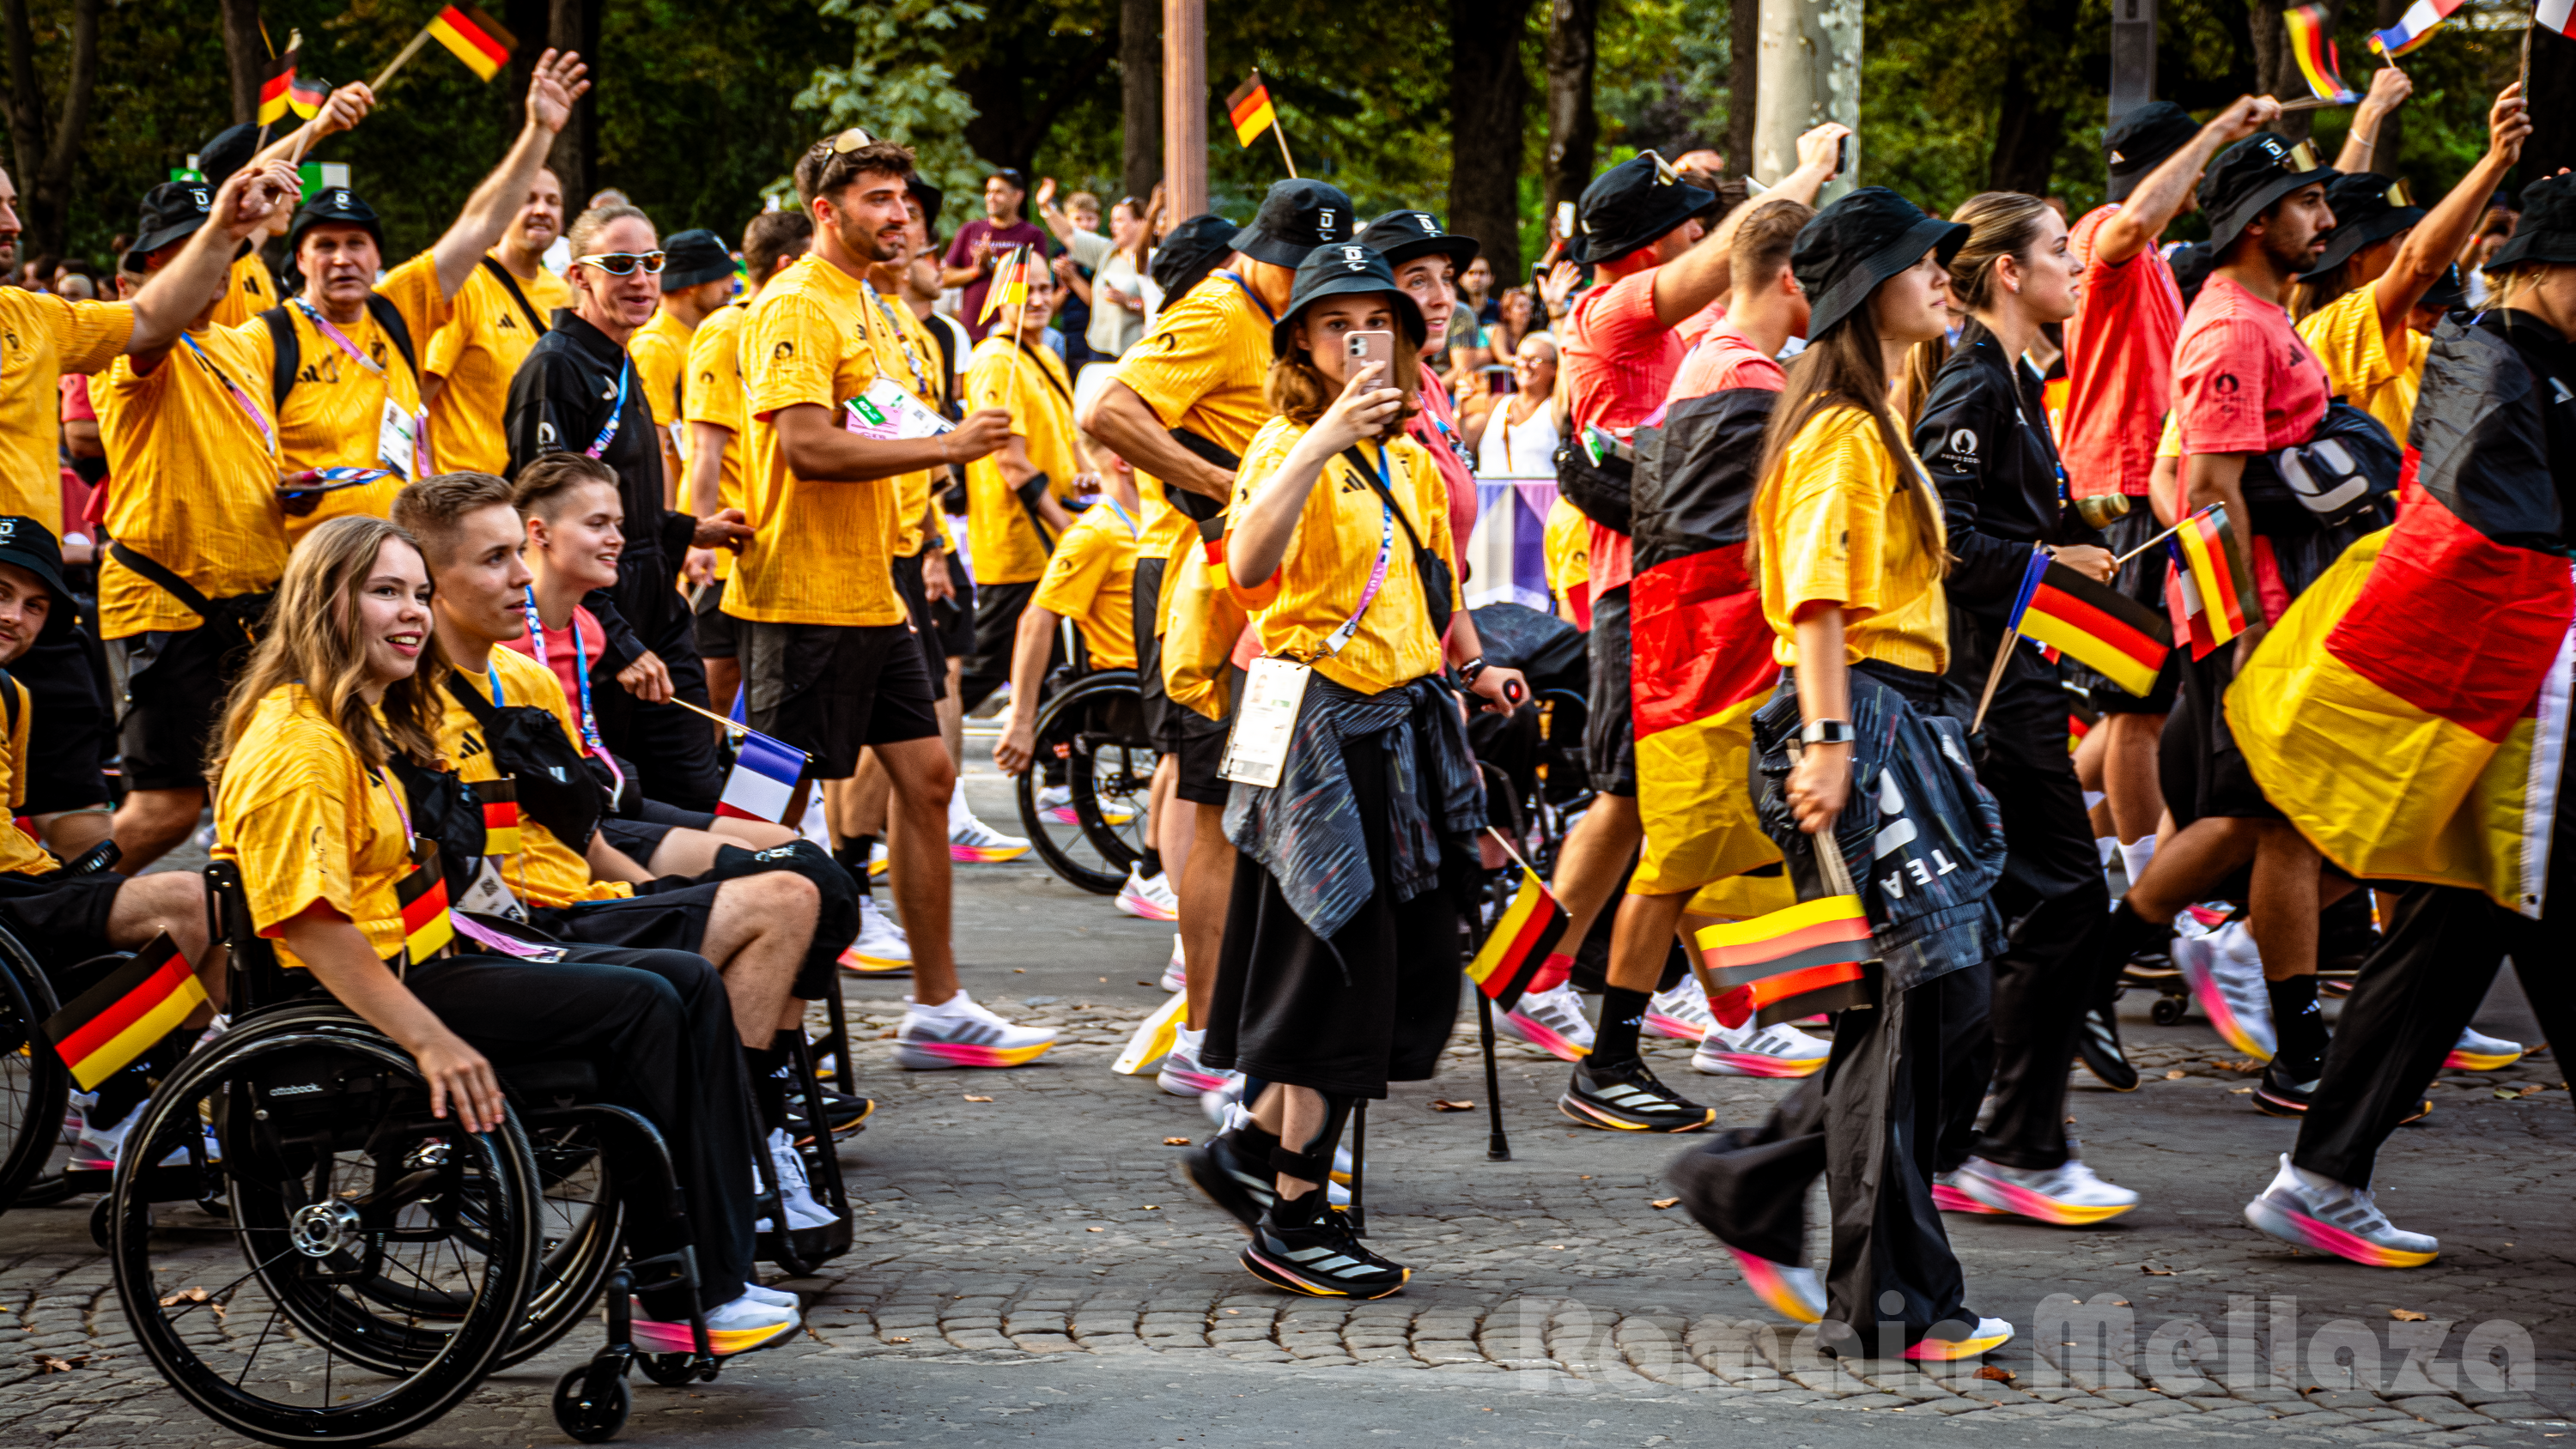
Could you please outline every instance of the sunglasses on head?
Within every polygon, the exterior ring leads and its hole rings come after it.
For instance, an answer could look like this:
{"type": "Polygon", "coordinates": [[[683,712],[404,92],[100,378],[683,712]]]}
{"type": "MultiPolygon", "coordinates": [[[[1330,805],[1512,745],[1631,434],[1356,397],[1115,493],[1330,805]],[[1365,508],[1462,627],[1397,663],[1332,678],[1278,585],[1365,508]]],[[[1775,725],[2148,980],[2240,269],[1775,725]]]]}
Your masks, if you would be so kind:
{"type": "Polygon", "coordinates": [[[862,128],[850,127],[817,141],[809,150],[811,154],[847,154],[875,143],[872,136],[862,128]]]}
{"type": "Polygon", "coordinates": [[[591,265],[613,276],[629,276],[639,267],[648,274],[658,274],[665,269],[666,253],[659,249],[644,253],[618,252],[584,255],[573,259],[574,265],[591,265]]]}

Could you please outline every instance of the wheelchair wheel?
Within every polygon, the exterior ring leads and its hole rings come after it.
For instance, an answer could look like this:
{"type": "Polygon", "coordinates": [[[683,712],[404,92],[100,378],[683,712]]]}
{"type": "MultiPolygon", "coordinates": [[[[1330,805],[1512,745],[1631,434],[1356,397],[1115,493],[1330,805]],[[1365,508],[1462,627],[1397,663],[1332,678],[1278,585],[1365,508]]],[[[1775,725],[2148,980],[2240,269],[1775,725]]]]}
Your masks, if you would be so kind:
{"type": "Polygon", "coordinates": [[[335,1007],[290,1007],[243,1024],[184,1063],[142,1109],[114,1184],[108,1226],[119,1302],[143,1349],[177,1392],[219,1423],[267,1444],[371,1445],[412,1433],[439,1418],[476,1387],[524,1323],[538,1260],[538,1170],[514,1113],[496,1131],[470,1136],[427,1114],[427,1090],[406,1054],[335,1007]],[[203,1199],[225,1195],[244,1264],[235,1275],[162,1273],[151,1261],[150,1204],[203,1199]],[[395,1280],[454,1309],[441,1315],[394,1311],[368,1291],[395,1280]]]}
{"type": "Polygon", "coordinates": [[[0,931],[0,1212],[15,1204],[58,1154],[70,1076],[41,1027],[58,1007],[46,978],[17,941],[0,931]]]}
{"type": "Polygon", "coordinates": [[[1092,894],[1115,895],[1149,844],[1147,810],[1156,758],[1152,742],[1144,736],[1142,703],[1133,670],[1101,670],[1080,676],[1055,693],[1040,714],[1035,729],[1036,764],[1019,776],[1017,786],[1021,822],[1037,853],[1060,878],[1092,894]],[[1050,787],[1044,778],[1048,760],[1063,766],[1063,785],[1050,787]]]}

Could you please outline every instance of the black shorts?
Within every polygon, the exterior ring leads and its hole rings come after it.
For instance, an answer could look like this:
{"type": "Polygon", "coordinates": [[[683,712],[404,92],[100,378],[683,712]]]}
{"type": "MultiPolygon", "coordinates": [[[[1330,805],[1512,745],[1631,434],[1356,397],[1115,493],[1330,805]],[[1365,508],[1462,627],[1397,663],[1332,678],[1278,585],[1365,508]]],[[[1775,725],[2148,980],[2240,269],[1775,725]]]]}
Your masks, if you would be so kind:
{"type": "Polygon", "coordinates": [[[2178,829],[2203,818],[2283,819],[2282,813],[2271,805],[2256,782],[2224,716],[2223,699],[2235,676],[2235,647],[2232,643],[2182,666],[2183,685],[2160,738],[2159,780],[2164,800],[2178,829]]]}
{"type": "Polygon", "coordinates": [[[0,923],[28,951],[65,1001],[92,982],[74,982],[65,974],[76,964],[115,950],[108,940],[108,926],[116,895],[128,877],[111,871],[77,876],[59,870],[46,875],[0,874],[0,923]]]}
{"type": "Polygon", "coordinates": [[[1136,562],[1132,585],[1131,602],[1137,657],[1137,671],[1146,737],[1157,742],[1159,751],[1174,708],[1163,685],[1160,665],[1159,604],[1167,560],[1141,557],[1136,562]]]}
{"type": "Polygon", "coordinates": [[[104,765],[112,747],[113,717],[107,706],[105,690],[93,664],[92,644],[78,631],[68,631],[58,641],[33,645],[9,671],[27,688],[32,713],[28,722],[28,754],[19,781],[26,794],[19,814],[37,816],[109,803],[104,765]]]}
{"type": "MultiPolygon", "coordinates": [[[[2070,678],[2085,686],[2090,702],[2103,714],[2170,715],[2177,697],[2187,647],[2169,654],[2148,696],[2138,697],[2087,666],[2070,660],[2065,663],[2070,678]]],[[[2170,564],[2168,552],[2160,547],[2146,550],[2120,567],[2113,583],[2120,592],[2161,616],[2166,613],[2164,590],[2170,564]]],[[[2129,512],[2111,521],[2103,531],[2106,547],[2117,556],[2137,549],[2162,530],[2146,498],[2133,497],[2129,512]]]]}
{"type": "Polygon", "coordinates": [[[697,877],[665,876],[643,883],[634,897],[532,910],[531,921],[555,936],[588,944],[639,949],[667,949],[701,953],[717,894],[725,882],[773,870],[788,870],[803,876],[818,888],[817,926],[791,986],[791,994],[802,1000],[822,999],[833,984],[838,955],[857,934],[857,893],[846,872],[808,841],[756,853],[736,846],[720,846],[715,866],[697,877]]]}
{"type": "Polygon", "coordinates": [[[1178,756],[1176,791],[1178,798],[1195,804],[1221,806],[1227,804],[1232,786],[1220,774],[1227,741],[1246,682],[1245,670],[1229,670],[1228,713],[1213,721],[1187,707],[1165,700],[1164,732],[1155,739],[1156,752],[1178,756]]]}
{"type": "Polygon", "coordinates": [[[974,617],[978,588],[969,575],[964,561],[956,551],[948,551],[943,556],[952,586],[952,597],[933,603],[932,611],[937,623],[938,646],[945,660],[961,660],[973,651],[974,643],[974,617]]]}
{"type": "Polygon", "coordinates": [[[709,830],[716,818],[713,814],[687,810],[647,798],[639,800],[638,818],[604,817],[600,823],[601,832],[613,847],[648,868],[652,857],[673,830],[683,828],[709,830]]]}
{"type": "Polygon", "coordinates": [[[904,600],[915,631],[925,652],[925,662],[930,674],[934,702],[946,696],[947,655],[942,645],[937,614],[926,592],[922,556],[897,556],[892,561],[893,577],[899,594],[904,600]]]}
{"type": "Polygon", "coordinates": [[[1631,689],[1630,589],[1624,585],[1598,596],[1594,601],[1589,653],[1591,675],[1585,736],[1588,767],[1594,787],[1602,794],[1633,798],[1639,792],[1631,689]]]}
{"type": "Polygon", "coordinates": [[[978,584],[973,624],[974,646],[965,659],[960,681],[960,706],[971,713],[1009,681],[1020,621],[1038,588],[1038,580],[978,584]]]}
{"type": "Polygon", "coordinates": [[[237,629],[217,625],[182,631],[154,631],[109,642],[124,660],[126,681],[120,739],[125,784],[130,789],[204,789],[207,750],[233,679],[248,657],[237,629]]]}
{"type": "MultiPolygon", "coordinates": [[[[692,631],[697,650],[702,659],[732,659],[738,657],[740,621],[722,611],[721,605],[729,579],[718,579],[699,592],[693,607],[692,631]]],[[[715,707],[721,712],[731,707],[729,701],[715,701],[715,707]]]]}
{"type": "Polygon", "coordinates": [[[925,653],[910,625],[856,626],[786,624],[745,621],[742,634],[748,725],[814,756],[808,773],[816,779],[843,779],[854,775],[860,749],[940,735],[925,653]]]}

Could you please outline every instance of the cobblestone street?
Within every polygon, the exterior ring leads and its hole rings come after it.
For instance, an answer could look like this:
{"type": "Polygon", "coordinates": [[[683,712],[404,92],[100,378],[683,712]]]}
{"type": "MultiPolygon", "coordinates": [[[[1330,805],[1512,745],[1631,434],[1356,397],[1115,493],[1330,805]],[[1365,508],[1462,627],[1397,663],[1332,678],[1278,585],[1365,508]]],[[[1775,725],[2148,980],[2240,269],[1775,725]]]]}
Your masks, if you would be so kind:
{"type": "MultiPolygon", "coordinates": [[[[2576,1431],[2576,1125],[2556,1058],[2444,1080],[2430,1121],[2399,1133],[2382,1161],[2379,1200],[2399,1224],[2443,1239],[2433,1266],[2391,1273],[2293,1251],[2241,1222],[2294,1129],[2247,1108],[2251,1081],[2201,1022],[2151,1026],[2143,992],[2125,998],[2124,1022],[2146,1085],[2119,1096],[2079,1073],[2070,1110],[2089,1162],[2146,1195],[2138,1210],[2093,1231],[1951,1216],[1974,1308],[2016,1324],[2017,1340],[1981,1364],[1856,1375],[1814,1355],[1811,1335],[1768,1317],[1726,1255],[1667,1198],[1661,1166],[1686,1143],[1576,1130],[1553,1109],[1565,1069],[1533,1048],[1506,1045],[1502,1085],[1513,1160],[1489,1163],[1472,1008],[1437,1080],[1400,1086],[1369,1115],[1371,1241],[1416,1274],[1402,1295],[1365,1305],[1287,1297],[1237,1269],[1232,1225],[1183,1184],[1172,1139],[1205,1134],[1199,1106],[1107,1069],[1131,1025],[1150,1005],[1171,934],[1017,864],[959,869],[959,952],[977,997],[1018,1018],[1061,1025],[1063,1043],[1029,1069],[1000,1073],[898,1073],[886,1059],[901,985],[850,982],[879,1112],[839,1153],[859,1219],[858,1248],[797,1288],[809,1303],[806,1336],[685,1392],[642,1385],[625,1442],[759,1435],[823,1445],[1044,1438],[1077,1443],[1300,1442],[1299,1428],[1423,1435],[1445,1442],[1658,1443],[1741,1425],[1739,1440],[1815,1446],[1933,1437],[2062,1444],[2095,1427],[2309,1443],[2542,1444],[2576,1431]],[[1434,1112],[1434,1098],[1473,1101],[1475,1112],[1434,1112]]],[[[171,1394],[134,1348],[77,1202],[0,1217],[0,1444],[99,1449],[150,1442],[230,1443],[171,1394]]],[[[596,1343],[587,1329],[477,1395],[414,1443],[564,1443],[545,1411],[552,1380],[596,1343]]],[[[1684,1044],[1649,1040],[1657,1071],[1737,1124],[1754,1121],[1788,1084],[1694,1075],[1684,1044]]],[[[240,1271],[211,1218],[165,1208],[168,1288],[240,1271]]],[[[2491,1004],[2487,1027],[2512,1036],[2514,1003],[2491,1004]]]]}

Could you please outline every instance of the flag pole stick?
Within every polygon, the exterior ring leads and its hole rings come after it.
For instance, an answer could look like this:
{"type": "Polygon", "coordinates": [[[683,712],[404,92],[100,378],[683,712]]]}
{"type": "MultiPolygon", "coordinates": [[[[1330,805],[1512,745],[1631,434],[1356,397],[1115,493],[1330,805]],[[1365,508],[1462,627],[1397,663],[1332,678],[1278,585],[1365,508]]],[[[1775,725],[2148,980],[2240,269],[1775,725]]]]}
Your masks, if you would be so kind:
{"type": "Polygon", "coordinates": [[[1478,1005],[1480,1035],[1489,1114],[1489,1137],[1487,1161],[1511,1161],[1511,1153],[1502,1119],[1491,1000],[1480,990],[1475,993],[1478,1005]]]}
{"type": "Polygon", "coordinates": [[[2197,510],[2176,524],[2155,535],[2127,553],[2116,556],[2114,560],[2115,566],[2122,565],[2172,536],[2198,516],[2197,510]]]}
{"type": "Polygon", "coordinates": [[[1508,838],[1489,824],[1483,828],[1505,851],[1510,858],[1523,869],[1534,875],[1536,871],[1526,861],[1508,838]]]}
{"type": "MultiPolygon", "coordinates": [[[[1298,179],[1298,173],[1285,138],[1284,126],[1275,116],[1271,128],[1281,150],[1288,174],[1291,179],[1298,179]]],[[[2527,56],[2528,44],[2526,38],[2525,57],[2525,70],[2527,75],[2528,60],[2527,56]]]]}
{"type": "Polygon", "coordinates": [[[430,27],[424,26],[397,54],[370,84],[371,91],[380,91],[389,81],[431,38],[430,27]]]}
{"type": "Polygon", "coordinates": [[[700,715],[720,725],[730,732],[746,732],[749,726],[674,695],[671,702],[700,715]]]}
{"type": "MultiPolygon", "coordinates": [[[[2007,628],[2003,634],[1981,696],[1977,710],[1969,731],[1972,736],[1978,730],[1996,692],[2020,635],[2016,626],[2007,628]]],[[[1839,864],[1838,851],[1835,858],[1839,864]]]]}
{"type": "Polygon", "coordinates": [[[1021,293],[1020,301],[1012,316],[1010,338],[1013,356],[1006,384],[1004,410],[1015,416],[1017,383],[1020,374],[1019,357],[1025,320],[1029,254],[1032,248],[1025,244],[1016,250],[1014,257],[1014,280],[1021,293]]]}
{"type": "Polygon", "coordinates": [[[2522,96],[2527,103],[2530,93],[2529,86],[2531,43],[2531,33],[2537,22],[2536,15],[2528,20],[2520,41],[2518,81],[2522,96]]]}

